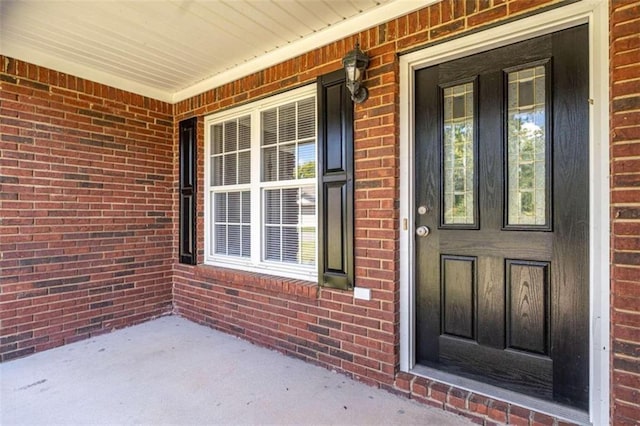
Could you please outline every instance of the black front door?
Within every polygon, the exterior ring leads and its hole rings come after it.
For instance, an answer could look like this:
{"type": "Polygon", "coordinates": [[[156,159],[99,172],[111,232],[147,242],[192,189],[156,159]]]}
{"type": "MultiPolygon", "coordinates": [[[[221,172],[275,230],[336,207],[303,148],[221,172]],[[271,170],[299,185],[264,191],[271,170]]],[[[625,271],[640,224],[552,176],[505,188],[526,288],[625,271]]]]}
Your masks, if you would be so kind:
{"type": "Polygon", "coordinates": [[[418,363],[522,393],[584,409],[588,409],[589,357],[589,259],[588,61],[588,28],[581,26],[417,71],[415,75],[415,133],[416,301],[416,359],[418,363]]]}

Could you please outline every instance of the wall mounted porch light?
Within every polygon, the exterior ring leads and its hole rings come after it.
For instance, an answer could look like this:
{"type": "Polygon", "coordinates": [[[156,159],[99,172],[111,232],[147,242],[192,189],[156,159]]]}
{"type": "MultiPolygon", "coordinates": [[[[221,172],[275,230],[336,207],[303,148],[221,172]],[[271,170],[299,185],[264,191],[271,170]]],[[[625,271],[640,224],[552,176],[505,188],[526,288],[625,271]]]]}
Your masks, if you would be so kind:
{"type": "Polygon", "coordinates": [[[345,55],[342,61],[346,75],[346,85],[351,94],[351,99],[356,103],[363,103],[368,97],[368,91],[366,87],[362,86],[362,81],[365,70],[369,63],[370,59],[359,47],[359,43],[356,43],[356,47],[345,55]]]}

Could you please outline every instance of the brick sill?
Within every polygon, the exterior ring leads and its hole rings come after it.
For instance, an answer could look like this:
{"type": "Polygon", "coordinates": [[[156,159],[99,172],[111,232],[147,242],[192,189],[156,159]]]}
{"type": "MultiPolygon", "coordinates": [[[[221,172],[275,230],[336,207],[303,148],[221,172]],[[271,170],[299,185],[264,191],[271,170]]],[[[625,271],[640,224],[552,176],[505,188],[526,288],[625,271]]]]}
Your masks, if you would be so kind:
{"type": "Polygon", "coordinates": [[[280,295],[284,294],[311,299],[316,299],[319,294],[318,284],[313,282],[298,279],[282,277],[261,273],[251,272],[209,265],[200,264],[195,267],[195,277],[212,280],[223,285],[228,286],[248,288],[272,292],[280,295]]]}
{"type": "Polygon", "coordinates": [[[450,386],[490,398],[503,401],[513,405],[519,406],[528,410],[544,414],[555,417],[559,420],[573,423],[581,425],[586,425],[590,424],[588,413],[581,410],[507,390],[474,380],[465,378],[441,371],[433,368],[420,365],[416,365],[409,373],[417,376],[443,383],[450,386]]]}

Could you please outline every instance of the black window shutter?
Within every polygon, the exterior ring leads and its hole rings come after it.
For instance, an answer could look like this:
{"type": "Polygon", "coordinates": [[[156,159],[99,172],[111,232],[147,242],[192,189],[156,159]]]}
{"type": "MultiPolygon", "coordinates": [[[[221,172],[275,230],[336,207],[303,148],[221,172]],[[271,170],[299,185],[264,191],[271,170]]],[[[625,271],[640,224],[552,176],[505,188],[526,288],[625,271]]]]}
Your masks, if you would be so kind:
{"type": "Polygon", "coordinates": [[[196,181],[197,139],[196,135],[197,123],[196,117],[190,119],[184,120],[179,123],[179,199],[179,259],[180,263],[195,265],[197,261],[196,234],[196,181]]]}
{"type": "Polygon", "coordinates": [[[318,201],[319,221],[318,225],[319,245],[319,257],[318,261],[320,285],[333,288],[352,289],[354,285],[354,185],[353,172],[354,166],[353,103],[344,83],[345,79],[344,71],[341,69],[320,77],[318,81],[318,201]]]}

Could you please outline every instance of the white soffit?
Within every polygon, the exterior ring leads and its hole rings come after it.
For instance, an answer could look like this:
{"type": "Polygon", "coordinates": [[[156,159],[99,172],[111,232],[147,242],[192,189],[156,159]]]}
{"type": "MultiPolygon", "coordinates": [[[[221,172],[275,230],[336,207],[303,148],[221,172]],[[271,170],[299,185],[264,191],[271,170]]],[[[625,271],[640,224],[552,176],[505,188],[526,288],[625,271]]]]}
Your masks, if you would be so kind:
{"type": "Polygon", "coordinates": [[[168,102],[177,102],[332,42],[426,6],[436,0],[148,0],[0,0],[0,54],[168,102]]]}

